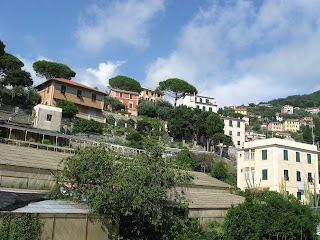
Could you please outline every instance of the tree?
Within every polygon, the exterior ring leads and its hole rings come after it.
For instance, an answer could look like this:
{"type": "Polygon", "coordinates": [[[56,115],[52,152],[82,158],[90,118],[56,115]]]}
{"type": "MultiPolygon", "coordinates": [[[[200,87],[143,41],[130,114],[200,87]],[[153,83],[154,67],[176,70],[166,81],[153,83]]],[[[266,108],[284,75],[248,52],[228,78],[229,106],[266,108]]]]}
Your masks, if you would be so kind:
{"type": "Polygon", "coordinates": [[[224,224],[226,239],[308,239],[316,239],[316,229],[318,222],[318,218],[308,205],[304,205],[292,195],[286,196],[274,191],[253,191],[247,190],[244,195],[246,196],[245,202],[236,206],[232,206],[227,213],[224,224]]]}
{"type": "Polygon", "coordinates": [[[0,56],[1,56],[5,53],[5,49],[4,51],[5,47],[5,45],[0,39],[0,56]]]}
{"type": "Polygon", "coordinates": [[[195,154],[191,152],[191,151],[187,149],[182,149],[176,156],[175,161],[178,166],[182,169],[184,170],[188,170],[192,171],[194,170],[194,166],[195,164],[196,158],[195,154]]]}
{"type": "Polygon", "coordinates": [[[307,126],[301,126],[302,133],[303,139],[304,142],[309,144],[313,144],[312,129],[308,126],[310,125],[305,125],[307,126]]]}
{"type": "Polygon", "coordinates": [[[109,105],[112,109],[112,110],[117,111],[121,111],[119,110],[125,109],[125,105],[122,102],[115,98],[110,96],[105,96],[104,107],[104,109],[108,109],[109,105]]]}
{"type": "Polygon", "coordinates": [[[142,119],[137,121],[137,126],[136,130],[140,133],[144,135],[146,135],[150,134],[152,130],[152,126],[150,122],[149,121],[145,119],[142,119]]]}
{"type": "Polygon", "coordinates": [[[129,91],[136,92],[140,93],[142,90],[141,86],[139,82],[131,78],[124,76],[119,75],[110,79],[109,80],[109,85],[113,88],[129,91]]]}
{"type": "Polygon", "coordinates": [[[64,160],[65,167],[60,178],[60,183],[68,183],[67,192],[72,193],[73,199],[84,195],[92,212],[97,214],[102,218],[109,218],[111,217],[119,223],[119,234],[122,239],[175,239],[184,228],[185,219],[183,215],[185,208],[183,204],[179,203],[180,198],[177,194],[177,202],[168,201],[168,192],[176,193],[175,188],[180,184],[185,184],[189,182],[190,178],[176,170],[172,169],[170,163],[160,157],[149,157],[155,154],[142,154],[138,156],[133,156],[129,158],[123,157],[108,151],[102,147],[88,147],[77,150],[74,156],[69,157],[64,160]]]}
{"type": "Polygon", "coordinates": [[[193,125],[190,120],[193,118],[194,114],[193,115],[193,110],[184,105],[179,106],[173,110],[168,120],[168,128],[170,136],[177,140],[188,139],[186,138],[191,138],[193,133],[193,125]]]}
{"type": "Polygon", "coordinates": [[[211,176],[218,179],[222,181],[225,181],[228,177],[228,170],[225,163],[221,160],[214,162],[213,168],[211,172],[211,176]]]}
{"type": "Polygon", "coordinates": [[[62,116],[68,118],[73,118],[79,111],[76,105],[72,102],[65,100],[60,100],[56,102],[56,107],[62,108],[62,116]]]}
{"type": "Polygon", "coordinates": [[[163,91],[171,97],[175,98],[174,107],[176,107],[177,100],[181,98],[184,98],[187,93],[194,94],[192,93],[197,94],[197,90],[194,86],[183,80],[176,78],[171,78],[164,81],[160,82],[158,87],[157,90],[163,91]]]}
{"type": "Polygon", "coordinates": [[[102,133],[103,128],[103,124],[99,122],[95,121],[92,119],[89,120],[85,119],[79,119],[74,123],[73,127],[73,131],[76,132],[91,133],[102,133]]]}
{"type": "Polygon", "coordinates": [[[33,68],[37,75],[37,76],[46,78],[47,80],[53,78],[62,78],[69,79],[69,80],[77,74],[66,65],[61,63],[52,62],[43,60],[40,60],[33,63],[33,68]]]}
{"type": "Polygon", "coordinates": [[[129,134],[126,138],[127,142],[128,140],[129,142],[128,146],[134,148],[142,149],[143,147],[143,137],[137,132],[133,132],[129,134]]]}
{"type": "Polygon", "coordinates": [[[147,116],[153,118],[157,116],[157,112],[156,105],[154,102],[143,100],[141,100],[138,105],[137,107],[138,111],[138,115],[142,115],[147,116]]]}

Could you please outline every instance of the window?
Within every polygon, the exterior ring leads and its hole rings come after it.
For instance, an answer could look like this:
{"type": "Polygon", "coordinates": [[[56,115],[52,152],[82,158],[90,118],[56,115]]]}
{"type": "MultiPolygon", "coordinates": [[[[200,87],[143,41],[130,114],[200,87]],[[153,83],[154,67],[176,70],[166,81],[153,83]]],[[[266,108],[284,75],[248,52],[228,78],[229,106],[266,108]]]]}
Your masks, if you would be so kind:
{"type": "Polygon", "coordinates": [[[251,160],[255,160],[255,150],[251,150],[251,160]]]}
{"type": "Polygon", "coordinates": [[[308,182],[313,182],[313,180],[312,173],[310,172],[308,172],[308,182]]]}
{"type": "Polygon", "coordinates": [[[200,109],[200,106],[198,105],[195,107],[198,109],[200,109]]]}
{"type": "Polygon", "coordinates": [[[96,100],[96,94],[92,94],[92,101],[95,102],[96,100]]]}
{"type": "Polygon", "coordinates": [[[253,167],[251,167],[251,170],[252,180],[256,179],[254,178],[255,176],[255,168],[253,167]]]}
{"type": "Polygon", "coordinates": [[[129,103],[129,108],[133,108],[133,104],[131,103],[129,103]]]}
{"type": "Polygon", "coordinates": [[[237,145],[240,146],[240,141],[237,141],[237,145]]]}
{"type": "Polygon", "coordinates": [[[300,171],[297,171],[296,173],[296,177],[297,181],[301,181],[301,175],[300,171]]]}
{"type": "Polygon", "coordinates": [[[297,192],[297,199],[300,200],[302,199],[302,193],[301,192],[297,192]]]}
{"type": "Polygon", "coordinates": [[[263,169],[262,172],[262,180],[267,180],[268,178],[268,173],[267,169],[263,169]]]}
{"type": "Polygon", "coordinates": [[[123,93],[121,91],[119,94],[119,97],[123,97],[123,93]]]}
{"type": "Polygon", "coordinates": [[[206,99],[206,103],[209,103],[209,99],[206,99]]]}
{"type": "Polygon", "coordinates": [[[209,107],[209,112],[212,112],[212,107],[209,107]]]}
{"type": "Polygon", "coordinates": [[[232,135],[232,131],[230,129],[229,134],[231,137],[232,135]]]}
{"type": "Polygon", "coordinates": [[[237,127],[240,128],[240,122],[238,120],[237,124],[237,127]]]}
{"type": "Polygon", "coordinates": [[[147,96],[148,95],[148,91],[146,91],[147,96]]]}
{"type": "Polygon", "coordinates": [[[284,155],[284,160],[288,160],[288,150],[283,150],[283,155],[284,153],[283,157],[284,155]]]}
{"type": "Polygon", "coordinates": [[[130,94],[130,99],[133,99],[133,94],[130,94]]]}
{"type": "Polygon", "coordinates": [[[249,167],[245,167],[245,179],[247,180],[251,179],[249,177],[249,167]]]}
{"type": "Polygon", "coordinates": [[[47,121],[52,121],[52,114],[47,114],[47,121]]]}
{"type": "Polygon", "coordinates": [[[202,110],[204,110],[205,112],[206,108],[205,105],[204,107],[203,105],[202,110]]]}
{"type": "Polygon", "coordinates": [[[66,86],[65,85],[61,85],[61,93],[65,93],[66,91],[66,86]]]}
{"type": "Polygon", "coordinates": [[[296,162],[300,162],[300,152],[296,152],[296,162]]]}
{"type": "Polygon", "coordinates": [[[202,103],[202,98],[200,98],[200,103],[202,103]]]}
{"type": "Polygon", "coordinates": [[[289,174],[288,170],[284,170],[284,180],[289,181],[289,174]]]}
{"type": "Polygon", "coordinates": [[[308,164],[311,164],[312,163],[311,154],[307,154],[307,160],[308,164]]]}
{"type": "Polygon", "coordinates": [[[229,120],[229,126],[234,126],[232,124],[232,120],[229,120]]]}
{"type": "Polygon", "coordinates": [[[249,151],[245,151],[244,154],[244,159],[245,161],[249,160],[249,151]]]}
{"type": "Polygon", "coordinates": [[[77,90],[77,97],[80,98],[82,97],[82,90],[77,90]]]}
{"type": "Polygon", "coordinates": [[[240,132],[237,132],[237,136],[240,136],[240,132]]]}
{"type": "Polygon", "coordinates": [[[262,160],[267,160],[267,150],[265,149],[266,150],[262,150],[262,160]]]}

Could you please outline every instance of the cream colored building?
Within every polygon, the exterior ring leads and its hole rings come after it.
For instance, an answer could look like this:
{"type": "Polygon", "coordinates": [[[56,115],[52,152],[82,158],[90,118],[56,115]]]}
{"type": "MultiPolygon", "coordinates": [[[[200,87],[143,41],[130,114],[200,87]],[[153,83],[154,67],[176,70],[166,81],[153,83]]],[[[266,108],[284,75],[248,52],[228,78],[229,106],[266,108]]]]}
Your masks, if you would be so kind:
{"type": "Polygon", "coordinates": [[[288,119],[284,121],[283,126],[283,130],[285,131],[296,132],[300,130],[300,120],[296,119],[288,119]]]}
{"type": "Polygon", "coordinates": [[[319,192],[318,161],[318,154],[317,147],[313,145],[302,143],[276,138],[269,138],[269,139],[246,142],[242,148],[238,150],[237,163],[237,186],[242,190],[253,187],[292,194],[304,202],[308,202],[309,192],[314,192],[314,186],[318,194],[319,192]]]}
{"type": "Polygon", "coordinates": [[[283,123],[279,122],[270,122],[267,127],[268,129],[268,131],[278,132],[279,131],[283,131],[283,123]]]}
{"type": "Polygon", "coordinates": [[[236,118],[224,117],[221,118],[224,120],[224,134],[230,136],[232,139],[233,143],[236,148],[238,148],[242,147],[245,141],[245,120],[236,118]]]}
{"type": "Polygon", "coordinates": [[[143,88],[145,87],[141,88],[143,89],[140,93],[140,98],[142,98],[146,100],[146,101],[150,101],[154,102],[160,100],[164,100],[164,95],[161,94],[151,89],[147,88],[143,88]]]}
{"type": "Polygon", "coordinates": [[[188,107],[199,109],[205,111],[213,112],[217,113],[218,109],[215,99],[210,97],[201,96],[193,94],[186,94],[183,100],[183,105],[185,105],[188,107]]]}
{"type": "Polygon", "coordinates": [[[238,108],[234,108],[235,113],[239,113],[246,116],[248,114],[247,109],[248,108],[240,107],[236,107],[238,108]]]}
{"type": "Polygon", "coordinates": [[[286,114],[293,114],[294,108],[293,106],[289,105],[284,105],[281,110],[281,113],[286,114]]]}

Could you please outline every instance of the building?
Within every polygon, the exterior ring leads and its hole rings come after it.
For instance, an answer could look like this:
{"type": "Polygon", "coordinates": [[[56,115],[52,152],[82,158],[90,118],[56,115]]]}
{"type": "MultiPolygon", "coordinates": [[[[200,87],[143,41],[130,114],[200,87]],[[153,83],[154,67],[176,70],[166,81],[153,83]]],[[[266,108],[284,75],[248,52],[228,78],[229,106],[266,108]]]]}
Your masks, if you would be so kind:
{"type": "Polygon", "coordinates": [[[278,112],[276,114],[276,120],[280,122],[284,121],[283,120],[283,116],[282,118],[278,112]]]}
{"type": "Polygon", "coordinates": [[[150,101],[154,102],[160,100],[164,100],[164,95],[151,89],[147,88],[143,88],[145,87],[141,88],[143,89],[140,93],[140,98],[147,100],[145,101],[150,101]]]}
{"type": "Polygon", "coordinates": [[[270,104],[265,103],[261,103],[257,105],[260,107],[265,107],[270,108],[273,106],[270,104]]]}
{"type": "Polygon", "coordinates": [[[311,117],[302,117],[304,118],[300,119],[300,126],[302,125],[306,126],[307,124],[309,127],[313,127],[314,126],[313,122],[313,118],[311,117]]]}
{"type": "Polygon", "coordinates": [[[290,133],[284,132],[276,132],[275,135],[276,136],[290,140],[293,140],[290,133]]]}
{"type": "Polygon", "coordinates": [[[320,111],[320,109],[317,107],[308,107],[310,108],[306,108],[305,110],[310,113],[313,114],[318,114],[320,111]]]}
{"type": "Polygon", "coordinates": [[[242,147],[245,141],[245,121],[242,119],[226,117],[222,117],[222,118],[224,121],[224,134],[230,136],[232,139],[233,143],[236,148],[238,148],[242,147]]]}
{"type": "Polygon", "coordinates": [[[55,106],[56,102],[60,100],[66,100],[74,103],[78,108],[79,112],[76,117],[87,119],[92,119],[100,122],[105,123],[105,119],[103,116],[104,101],[105,93],[94,88],[89,87],[85,85],[69,80],[61,78],[54,78],[46,81],[35,87],[41,97],[41,104],[52,106],[55,106]]]}
{"type": "Polygon", "coordinates": [[[36,128],[52,131],[55,131],[60,132],[61,128],[62,110],[61,108],[46,105],[40,104],[39,104],[34,107],[34,120],[33,127],[36,128]]]}
{"type": "Polygon", "coordinates": [[[111,88],[109,94],[110,96],[115,98],[117,99],[125,105],[127,111],[133,115],[133,116],[137,116],[138,114],[137,108],[139,99],[139,93],[137,92],[133,92],[119,89],[111,88]]]}
{"type": "Polygon", "coordinates": [[[293,114],[293,110],[294,110],[293,106],[289,105],[284,105],[281,110],[281,113],[286,114],[293,114]]]}
{"type": "Polygon", "coordinates": [[[246,116],[248,112],[247,113],[247,108],[241,107],[235,107],[237,108],[233,108],[235,112],[235,113],[239,113],[246,116]]]}
{"type": "Polygon", "coordinates": [[[187,107],[196,108],[202,110],[216,113],[218,109],[215,99],[210,97],[201,96],[193,94],[186,94],[186,95],[183,100],[183,105],[186,105],[187,107]]]}
{"type": "Polygon", "coordinates": [[[283,123],[279,122],[270,122],[267,127],[268,129],[268,131],[278,132],[279,131],[283,131],[283,123]]]}
{"type": "Polygon", "coordinates": [[[300,120],[296,119],[288,119],[284,121],[283,126],[283,130],[285,131],[296,132],[300,130],[300,120]]]}
{"type": "Polygon", "coordinates": [[[245,135],[245,140],[246,142],[258,140],[262,139],[266,139],[266,135],[265,134],[261,134],[253,132],[246,132],[245,135]]]}
{"type": "Polygon", "coordinates": [[[319,190],[318,163],[318,154],[317,147],[313,145],[276,138],[269,138],[269,139],[246,142],[242,148],[238,150],[237,163],[237,184],[240,189],[253,188],[263,189],[292,194],[304,202],[308,202],[309,192],[314,192],[315,187],[317,194],[319,190]]]}

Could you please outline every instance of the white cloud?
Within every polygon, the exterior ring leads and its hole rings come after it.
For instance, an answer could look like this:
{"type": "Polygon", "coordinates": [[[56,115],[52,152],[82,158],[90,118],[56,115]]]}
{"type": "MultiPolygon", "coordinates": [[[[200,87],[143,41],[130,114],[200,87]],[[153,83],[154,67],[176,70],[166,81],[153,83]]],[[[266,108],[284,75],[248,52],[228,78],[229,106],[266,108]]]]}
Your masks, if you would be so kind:
{"type": "Polygon", "coordinates": [[[149,23],[158,13],[164,10],[164,0],[128,0],[126,1],[114,1],[107,5],[102,7],[95,5],[91,5],[87,10],[80,18],[76,34],[80,44],[84,49],[92,51],[97,51],[103,48],[109,43],[113,41],[120,41],[139,48],[145,47],[149,45],[148,32],[149,23]]]}
{"type": "Polygon", "coordinates": [[[320,61],[320,12],[316,10],[320,7],[320,1],[263,1],[261,6],[254,5],[255,1],[236,1],[219,5],[219,1],[215,1],[206,9],[200,9],[194,17],[182,30],[177,42],[176,49],[166,57],[159,57],[147,68],[146,81],[155,86],[160,82],[170,77],[176,77],[184,79],[197,87],[200,94],[215,97],[220,106],[241,104],[251,102],[267,101],[277,97],[284,97],[291,94],[300,94],[312,92],[317,90],[320,71],[316,64],[320,61]]]}

